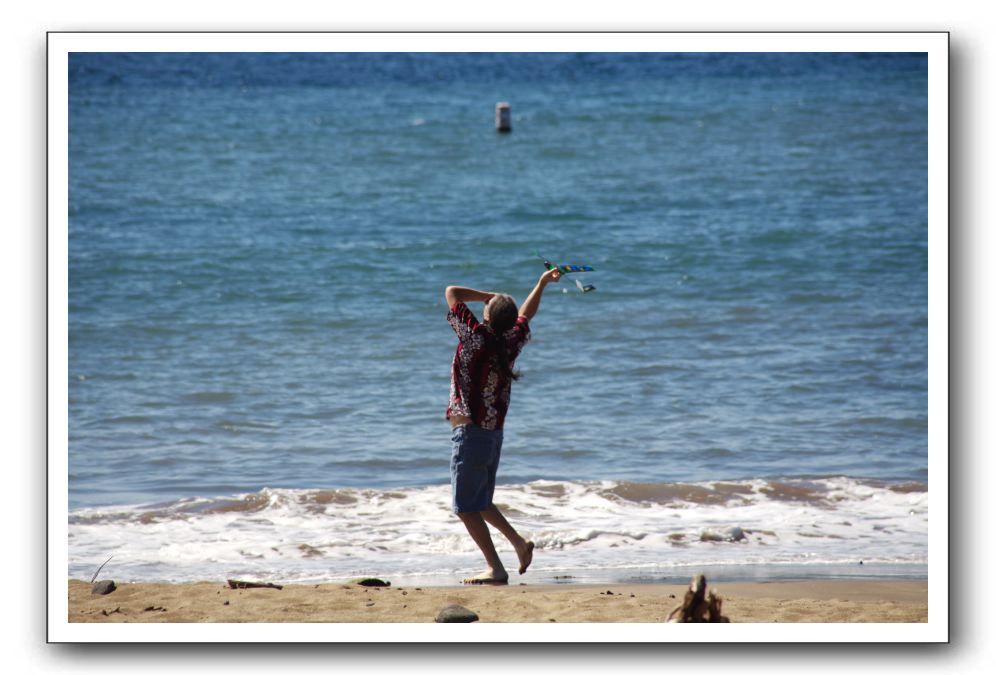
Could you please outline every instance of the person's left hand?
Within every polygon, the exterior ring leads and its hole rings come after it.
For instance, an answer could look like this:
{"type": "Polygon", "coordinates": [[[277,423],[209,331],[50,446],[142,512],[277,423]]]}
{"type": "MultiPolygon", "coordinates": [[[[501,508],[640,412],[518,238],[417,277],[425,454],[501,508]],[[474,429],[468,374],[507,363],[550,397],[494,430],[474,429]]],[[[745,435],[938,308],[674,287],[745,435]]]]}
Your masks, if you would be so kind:
{"type": "Polygon", "coordinates": [[[554,283],[559,282],[561,275],[559,269],[554,268],[544,273],[540,278],[541,282],[545,283],[554,282],[554,283]]]}

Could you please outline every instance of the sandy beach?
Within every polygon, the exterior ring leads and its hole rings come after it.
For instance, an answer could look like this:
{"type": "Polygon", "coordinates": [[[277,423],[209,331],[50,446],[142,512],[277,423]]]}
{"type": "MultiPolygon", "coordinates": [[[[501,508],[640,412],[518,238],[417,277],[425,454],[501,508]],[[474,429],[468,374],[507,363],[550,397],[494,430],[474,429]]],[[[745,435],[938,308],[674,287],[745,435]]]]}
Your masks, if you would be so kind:
{"type": "MultiPolygon", "coordinates": [[[[369,588],[353,584],[288,585],[279,590],[274,588],[232,589],[224,581],[174,584],[164,583],[121,583],[109,595],[93,595],[89,583],[71,579],[68,584],[69,622],[106,623],[140,622],[155,623],[249,623],[312,622],[353,623],[432,623],[441,609],[450,604],[462,605],[476,613],[482,623],[655,623],[664,621],[671,610],[679,604],[688,586],[651,584],[597,585],[543,585],[517,584],[500,587],[435,586],[400,586],[369,588]]],[[[840,580],[836,581],[811,580],[750,583],[709,584],[722,599],[723,614],[735,623],[915,623],[928,621],[927,581],[840,580]]]]}

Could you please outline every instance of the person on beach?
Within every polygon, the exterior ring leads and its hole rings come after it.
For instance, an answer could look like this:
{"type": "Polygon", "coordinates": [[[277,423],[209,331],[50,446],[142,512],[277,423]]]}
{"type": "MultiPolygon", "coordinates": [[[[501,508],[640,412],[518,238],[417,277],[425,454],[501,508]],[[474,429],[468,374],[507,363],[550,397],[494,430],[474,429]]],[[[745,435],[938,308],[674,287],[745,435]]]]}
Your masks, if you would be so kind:
{"type": "Polygon", "coordinates": [[[518,574],[524,574],[532,561],[534,543],[521,537],[492,502],[502,442],[503,426],[510,400],[511,384],[520,377],[513,369],[515,360],[530,337],[529,322],[537,312],[543,291],[550,282],[559,282],[560,272],[555,268],[543,274],[521,307],[517,309],[513,298],[505,294],[485,292],[458,286],[446,287],[445,296],[449,309],[447,317],[459,340],[453,360],[447,417],[452,427],[451,481],[453,509],[485,557],[487,568],[482,574],[463,580],[467,584],[508,584],[508,575],[495,549],[488,526],[493,526],[506,537],[515,549],[519,563],[518,574]],[[485,302],[482,324],[467,306],[467,302],[485,302]]]}

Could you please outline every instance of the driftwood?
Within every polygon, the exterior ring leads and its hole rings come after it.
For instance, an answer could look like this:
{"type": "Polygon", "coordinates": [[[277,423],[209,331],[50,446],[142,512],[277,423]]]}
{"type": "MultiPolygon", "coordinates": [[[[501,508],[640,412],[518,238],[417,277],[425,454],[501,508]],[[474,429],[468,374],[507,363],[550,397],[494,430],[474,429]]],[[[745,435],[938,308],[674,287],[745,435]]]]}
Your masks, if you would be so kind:
{"type": "Polygon", "coordinates": [[[358,578],[348,582],[351,584],[355,584],[366,587],[391,587],[391,582],[382,580],[378,578],[358,578]]]}
{"type": "Polygon", "coordinates": [[[704,575],[699,574],[693,579],[689,589],[686,593],[681,604],[671,611],[666,621],[676,623],[701,623],[705,622],[718,623],[729,623],[729,618],[722,616],[721,611],[722,600],[711,590],[706,595],[706,581],[704,575]]]}
{"type": "Polygon", "coordinates": [[[273,588],[278,590],[282,590],[283,586],[270,583],[260,583],[228,579],[227,582],[230,588],[235,589],[267,588],[273,588]]]}

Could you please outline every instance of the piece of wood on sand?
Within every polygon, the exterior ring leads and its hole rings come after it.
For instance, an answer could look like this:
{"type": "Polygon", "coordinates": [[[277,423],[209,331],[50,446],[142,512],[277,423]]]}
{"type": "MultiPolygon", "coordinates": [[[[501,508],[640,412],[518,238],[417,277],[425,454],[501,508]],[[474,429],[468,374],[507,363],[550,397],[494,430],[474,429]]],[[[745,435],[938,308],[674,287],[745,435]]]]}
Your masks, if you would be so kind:
{"type": "Polygon", "coordinates": [[[391,587],[391,581],[386,581],[376,578],[367,577],[365,578],[359,578],[351,580],[349,583],[367,587],[391,587]]]}
{"type": "Polygon", "coordinates": [[[279,590],[282,590],[283,586],[270,583],[261,583],[228,579],[227,582],[230,588],[235,589],[267,588],[271,588],[279,590]]]}
{"type": "Polygon", "coordinates": [[[706,581],[704,575],[699,574],[693,578],[681,604],[671,611],[666,621],[673,623],[703,623],[707,622],[716,623],[728,623],[730,619],[721,615],[722,600],[711,590],[706,595],[706,581]]]}

